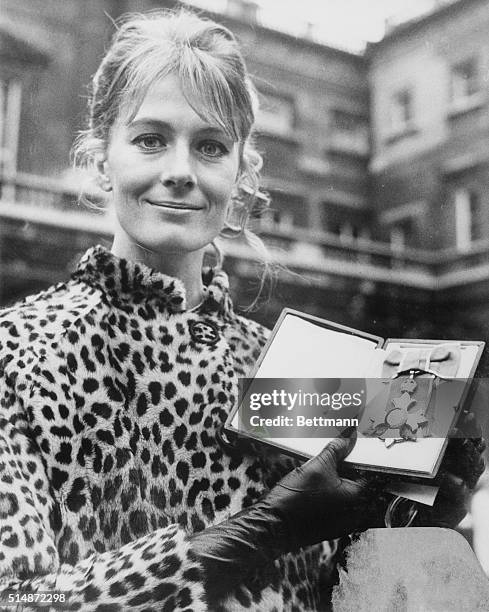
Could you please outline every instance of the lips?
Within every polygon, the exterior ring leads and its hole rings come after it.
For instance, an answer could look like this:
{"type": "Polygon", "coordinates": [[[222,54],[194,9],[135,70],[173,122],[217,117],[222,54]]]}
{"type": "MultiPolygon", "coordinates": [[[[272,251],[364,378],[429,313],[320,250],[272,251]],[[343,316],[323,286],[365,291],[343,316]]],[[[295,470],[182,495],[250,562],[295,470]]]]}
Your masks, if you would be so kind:
{"type": "Polygon", "coordinates": [[[147,201],[150,205],[158,207],[171,209],[176,210],[202,210],[203,206],[187,202],[171,201],[147,201]]]}

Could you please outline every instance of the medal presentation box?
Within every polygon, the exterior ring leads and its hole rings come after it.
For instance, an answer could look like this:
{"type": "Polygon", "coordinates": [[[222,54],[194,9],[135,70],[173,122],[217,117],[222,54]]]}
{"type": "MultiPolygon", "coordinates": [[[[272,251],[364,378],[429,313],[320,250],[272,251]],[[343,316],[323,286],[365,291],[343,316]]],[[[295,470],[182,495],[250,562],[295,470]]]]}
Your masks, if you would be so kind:
{"type": "MultiPolygon", "coordinates": [[[[255,388],[262,391],[266,382],[283,383],[289,392],[312,380],[334,380],[337,392],[353,381],[362,385],[362,402],[356,413],[357,443],[345,462],[353,467],[420,478],[434,478],[442,459],[449,435],[453,430],[461,413],[469,407],[473,393],[473,380],[485,343],[481,341],[461,341],[406,339],[385,339],[290,309],[284,308],[247,382],[249,386],[227,419],[224,429],[230,438],[246,437],[301,459],[307,459],[319,453],[342,429],[332,434],[330,429],[322,429],[322,421],[314,429],[293,427],[282,437],[275,432],[284,432],[285,428],[275,430],[272,436],[266,427],[251,428],[243,416],[243,398],[248,399],[255,388]]],[[[341,417],[344,412],[340,409],[335,411],[329,406],[321,410],[329,416],[341,417]]],[[[273,416],[274,412],[269,403],[267,407],[262,406],[257,414],[273,416]]],[[[286,412],[291,423],[297,423],[297,407],[286,412]]],[[[307,407],[301,406],[300,412],[303,423],[307,417],[307,407]]]]}

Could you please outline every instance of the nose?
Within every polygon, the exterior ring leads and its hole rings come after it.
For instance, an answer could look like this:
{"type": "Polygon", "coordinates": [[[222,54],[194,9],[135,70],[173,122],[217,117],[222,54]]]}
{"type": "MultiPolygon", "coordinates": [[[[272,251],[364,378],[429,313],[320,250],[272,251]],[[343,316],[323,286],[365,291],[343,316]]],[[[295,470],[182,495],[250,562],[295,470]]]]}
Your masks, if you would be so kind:
{"type": "Polygon", "coordinates": [[[192,164],[191,153],[186,145],[182,143],[183,144],[175,146],[164,158],[163,163],[163,168],[160,176],[160,180],[163,185],[170,189],[190,189],[194,187],[196,183],[196,179],[192,164]]]}

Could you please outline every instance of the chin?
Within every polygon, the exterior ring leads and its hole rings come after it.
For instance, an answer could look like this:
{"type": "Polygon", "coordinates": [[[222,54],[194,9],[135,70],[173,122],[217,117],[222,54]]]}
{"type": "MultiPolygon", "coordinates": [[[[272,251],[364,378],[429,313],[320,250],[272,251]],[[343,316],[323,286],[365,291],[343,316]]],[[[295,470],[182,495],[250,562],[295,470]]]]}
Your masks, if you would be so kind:
{"type": "Polygon", "coordinates": [[[151,235],[147,235],[132,236],[135,242],[146,249],[156,253],[165,253],[184,254],[201,250],[208,246],[215,236],[206,239],[198,236],[193,236],[188,231],[187,234],[178,232],[164,235],[161,233],[155,234],[153,231],[151,235]]]}

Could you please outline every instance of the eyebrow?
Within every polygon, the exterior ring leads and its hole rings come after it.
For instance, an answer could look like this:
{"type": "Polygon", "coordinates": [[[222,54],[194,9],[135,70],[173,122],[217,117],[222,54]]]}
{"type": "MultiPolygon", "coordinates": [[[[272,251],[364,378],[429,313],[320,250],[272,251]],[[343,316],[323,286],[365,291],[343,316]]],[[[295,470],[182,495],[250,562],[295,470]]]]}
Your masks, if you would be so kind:
{"type": "MultiPolygon", "coordinates": [[[[142,117],[131,121],[127,124],[129,128],[135,128],[150,124],[152,125],[156,125],[161,128],[169,131],[173,131],[173,127],[169,123],[156,118],[148,117],[142,117]]],[[[226,133],[222,127],[204,124],[203,123],[201,127],[197,126],[196,131],[201,134],[212,133],[218,133],[222,135],[227,137],[226,133]]]]}

